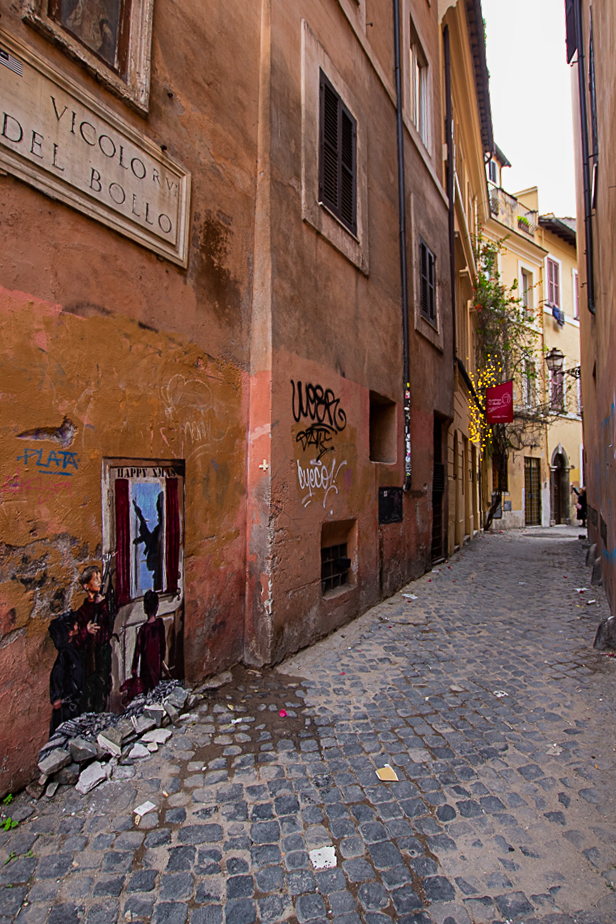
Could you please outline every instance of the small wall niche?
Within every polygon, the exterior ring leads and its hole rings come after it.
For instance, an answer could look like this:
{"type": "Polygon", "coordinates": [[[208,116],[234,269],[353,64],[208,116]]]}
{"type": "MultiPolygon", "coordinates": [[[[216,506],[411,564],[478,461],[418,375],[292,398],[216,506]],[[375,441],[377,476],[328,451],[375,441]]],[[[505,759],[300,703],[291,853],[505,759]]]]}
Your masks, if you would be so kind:
{"type": "Polygon", "coordinates": [[[374,391],[370,391],[369,431],[370,443],[370,461],[374,462],[391,464],[396,462],[397,450],[396,428],[397,414],[397,408],[396,403],[374,391]]]}
{"type": "Polygon", "coordinates": [[[357,532],[355,519],[322,524],[321,536],[321,586],[323,597],[356,584],[357,532]]]}

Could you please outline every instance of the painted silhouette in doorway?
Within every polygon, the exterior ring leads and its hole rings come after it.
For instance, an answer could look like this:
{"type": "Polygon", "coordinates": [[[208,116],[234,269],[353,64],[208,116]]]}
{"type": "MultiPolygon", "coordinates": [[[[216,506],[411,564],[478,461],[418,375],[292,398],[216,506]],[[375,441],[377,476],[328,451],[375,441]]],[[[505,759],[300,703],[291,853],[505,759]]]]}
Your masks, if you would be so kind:
{"type": "Polygon", "coordinates": [[[149,590],[144,595],[143,605],[147,620],[139,629],[136,642],[132,668],[132,674],[134,678],[139,677],[144,693],[148,693],[156,687],[161,680],[163,671],[169,672],[165,663],[166,647],[166,637],[164,623],[158,615],[159,598],[156,592],[149,590]]]}
{"type": "Polygon", "coordinates": [[[156,511],[157,521],[155,526],[151,527],[137,502],[133,498],[133,505],[138,523],[138,534],[133,541],[135,546],[143,545],[145,568],[151,573],[153,590],[158,591],[162,590],[163,578],[163,557],[162,550],[164,493],[160,491],[156,499],[156,511]]]}

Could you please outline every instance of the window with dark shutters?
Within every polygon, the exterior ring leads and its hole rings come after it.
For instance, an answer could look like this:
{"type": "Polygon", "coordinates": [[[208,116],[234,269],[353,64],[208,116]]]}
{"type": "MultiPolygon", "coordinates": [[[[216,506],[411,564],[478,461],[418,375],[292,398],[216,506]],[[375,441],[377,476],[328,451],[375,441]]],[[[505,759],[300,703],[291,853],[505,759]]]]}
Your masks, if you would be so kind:
{"type": "Polygon", "coordinates": [[[436,319],[435,288],[435,256],[424,241],[420,238],[420,306],[421,314],[434,325],[436,319]]]}
{"type": "Polygon", "coordinates": [[[356,213],[356,122],[325,74],[320,71],[320,105],[319,200],[355,235],[357,228],[356,213]]]}

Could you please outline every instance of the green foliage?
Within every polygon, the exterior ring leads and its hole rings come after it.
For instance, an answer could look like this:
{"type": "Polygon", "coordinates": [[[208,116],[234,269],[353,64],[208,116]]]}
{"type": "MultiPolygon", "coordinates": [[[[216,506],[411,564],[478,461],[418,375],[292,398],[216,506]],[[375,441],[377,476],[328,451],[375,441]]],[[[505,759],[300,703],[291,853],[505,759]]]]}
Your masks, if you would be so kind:
{"type": "Polygon", "coordinates": [[[474,295],[476,314],[476,364],[479,372],[496,359],[501,371],[501,382],[518,379],[516,383],[520,388],[522,375],[526,375],[538,354],[537,349],[539,334],[531,325],[525,308],[519,296],[517,278],[509,288],[502,281],[498,266],[498,259],[505,247],[506,239],[494,242],[485,238],[480,234],[476,240],[475,253],[478,272],[474,295]]]}
{"type": "Polygon", "coordinates": [[[2,801],[4,805],[9,805],[13,800],[13,796],[10,792],[2,801]]]}
{"type": "Polygon", "coordinates": [[[17,827],[19,823],[15,820],[13,820],[10,816],[0,824],[0,827],[7,831],[17,827]]]}

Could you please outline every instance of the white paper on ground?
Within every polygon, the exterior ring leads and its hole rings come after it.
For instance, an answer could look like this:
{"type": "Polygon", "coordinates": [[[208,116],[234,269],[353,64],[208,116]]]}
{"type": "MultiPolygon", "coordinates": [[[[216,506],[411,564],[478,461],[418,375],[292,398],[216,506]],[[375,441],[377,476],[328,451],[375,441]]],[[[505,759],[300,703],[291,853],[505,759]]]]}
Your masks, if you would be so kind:
{"type": "Polygon", "coordinates": [[[317,869],[329,869],[337,866],[337,859],[334,845],[320,848],[309,851],[309,856],[314,868],[317,869]]]}

